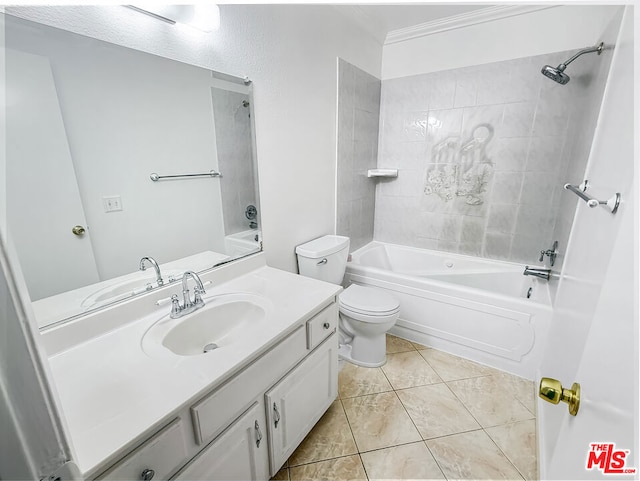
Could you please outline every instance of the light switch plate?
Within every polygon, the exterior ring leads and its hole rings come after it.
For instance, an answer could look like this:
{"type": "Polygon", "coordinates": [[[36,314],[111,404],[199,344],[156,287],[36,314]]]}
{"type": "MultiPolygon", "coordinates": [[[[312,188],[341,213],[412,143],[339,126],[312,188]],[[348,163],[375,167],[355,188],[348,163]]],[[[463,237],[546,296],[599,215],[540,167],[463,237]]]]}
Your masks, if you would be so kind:
{"type": "Polygon", "coordinates": [[[102,198],[104,210],[106,213],[118,211],[122,211],[122,202],[120,196],[107,196],[102,198]]]}

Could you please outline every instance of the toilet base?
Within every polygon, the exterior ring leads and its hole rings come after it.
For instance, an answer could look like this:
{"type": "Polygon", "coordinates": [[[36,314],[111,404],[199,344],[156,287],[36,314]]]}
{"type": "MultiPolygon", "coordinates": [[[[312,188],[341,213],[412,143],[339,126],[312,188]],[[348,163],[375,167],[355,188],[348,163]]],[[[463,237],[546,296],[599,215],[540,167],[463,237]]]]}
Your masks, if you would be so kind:
{"type": "Polygon", "coordinates": [[[371,362],[366,362],[355,359],[352,356],[352,346],[348,344],[340,344],[339,346],[338,355],[339,359],[346,361],[358,366],[372,368],[383,366],[386,362],[386,353],[384,353],[382,359],[377,361],[371,362]]]}

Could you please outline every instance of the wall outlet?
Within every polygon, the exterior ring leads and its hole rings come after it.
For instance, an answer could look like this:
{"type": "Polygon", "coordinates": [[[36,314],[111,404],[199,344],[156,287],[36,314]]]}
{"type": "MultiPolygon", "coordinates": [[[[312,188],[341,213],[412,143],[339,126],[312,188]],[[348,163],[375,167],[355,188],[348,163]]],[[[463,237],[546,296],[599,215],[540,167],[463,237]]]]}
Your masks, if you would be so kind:
{"type": "Polygon", "coordinates": [[[104,210],[106,213],[118,211],[122,211],[122,202],[120,196],[109,196],[107,197],[102,197],[103,204],[104,210]]]}

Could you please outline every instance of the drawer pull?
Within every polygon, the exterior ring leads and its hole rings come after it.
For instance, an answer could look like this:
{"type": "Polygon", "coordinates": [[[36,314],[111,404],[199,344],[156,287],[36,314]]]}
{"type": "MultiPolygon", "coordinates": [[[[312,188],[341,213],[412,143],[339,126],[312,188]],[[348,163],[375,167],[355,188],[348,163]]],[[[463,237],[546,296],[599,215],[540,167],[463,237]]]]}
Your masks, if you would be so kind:
{"type": "Polygon", "coordinates": [[[155,471],[151,469],[145,469],[141,474],[140,480],[143,481],[148,481],[152,480],[155,474],[155,471]]]}
{"type": "Polygon", "coordinates": [[[323,324],[323,328],[326,330],[328,330],[330,327],[330,323],[326,322],[323,324]]]}
{"type": "Polygon", "coordinates": [[[277,428],[280,420],[280,415],[276,404],[274,401],[273,405],[274,417],[274,428],[277,428]]]}
{"type": "Polygon", "coordinates": [[[255,423],[256,439],[256,445],[259,449],[262,438],[262,434],[259,425],[258,421],[256,419],[255,423]]]}

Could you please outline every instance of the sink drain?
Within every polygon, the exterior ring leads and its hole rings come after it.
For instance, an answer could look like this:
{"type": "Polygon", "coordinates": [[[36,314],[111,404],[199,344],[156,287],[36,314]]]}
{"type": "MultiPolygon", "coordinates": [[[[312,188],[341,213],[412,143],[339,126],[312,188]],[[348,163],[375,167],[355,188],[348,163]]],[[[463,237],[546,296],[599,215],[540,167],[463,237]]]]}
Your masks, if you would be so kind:
{"type": "Polygon", "coordinates": [[[208,343],[210,344],[206,344],[203,349],[203,353],[207,353],[212,351],[218,348],[219,347],[217,344],[213,343],[208,343]]]}

